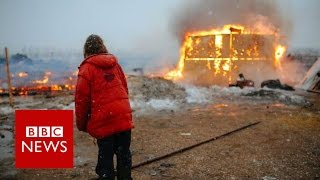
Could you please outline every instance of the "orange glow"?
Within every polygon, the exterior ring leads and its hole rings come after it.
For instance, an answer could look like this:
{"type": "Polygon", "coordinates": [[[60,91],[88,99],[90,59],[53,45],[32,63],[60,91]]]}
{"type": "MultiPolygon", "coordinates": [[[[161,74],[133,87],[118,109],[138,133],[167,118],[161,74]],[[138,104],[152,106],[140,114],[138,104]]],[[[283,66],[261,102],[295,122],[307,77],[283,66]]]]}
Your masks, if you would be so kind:
{"type": "Polygon", "coordinates": [[[223,40],[222,42],[223,36],[221,35],[216,35],[215,38],[215,42],[216,48],[222,48],[223,40]]]}
{"type": "Polygon", "coordinates": [[[223,70],[228,72],[229,70],[230,72],[230,65],[227,61],[222,67],[223,70]]]}
{"type": "Polygon", "coordinates": [[[51,85],[51,90],[55,91],[59,91],[60,90],[61,92],[62,88],[62,87],[58,85],[53,85],[52,87],[51,85]]]}
{"type": "Polygon", "coordinates": [[[49,79],[49,77],[45,76],[43,80],[37,80],[33,81],[33,83],[40,84],[44,84],[48,83],[49,79]]]}
{"type": "MultiPolygon", "coordinates": [[[[75,85],[71,85],[75,79],[76,78],[71,77],[71,76],[66,79],[67,81],[67,83],[58,85],[57,84],[51,85],[49,85],[50,77],[53,75],[51,71],[50,73],[49,71],[44,73],[43,79],[40,80],[36,80],[32,82],[35,84],[39,84],[35,87],[31,87],[27,89],[29,90],[33,90],[34,89],[40,91],[60,91],[69,90],[73,90],[75,89],[75,85]]],[[[76,71],[71,74],[74,76],[76,76],[78,72],[79,71],[76,71]]]]}
{"type": "Polygon", "coordinates": [[[18,77],[22,78],[27,77],[28,77],[28,73],[24,72],[20,72],[19,74],[18,72],[18,77]]]}
{"type": "Polygon", "coordinates": [[[179,79],[183,77],[182,72],[184,67],[185,51],[187,47],[191,47],[192,49],[192,42],[190,38],[188,38],[183,44],[180,49],[180,59],[178,63],[178,65],[176,69],[169,72],[165,75],[165,78],[168,79],[179,79]]]}
{"type": "Polygon", "coordinates": [[[286,47],[282,46],[283,45],[279,45],[276,47],[275,56],[275,65],[280,68],[281,68],[281,63],[280,61],[284,54],[286,50],[286,47]]]}
{"type": "Polygon", "coordinates": [[[38,84],[47,84],[49,80],[49,78],[52,74],[52,72],[48,72],[50,71],[46,72],[45,71],[44,76],[42,80],[37,80],[33,81],[33,83],[38,84]]]}

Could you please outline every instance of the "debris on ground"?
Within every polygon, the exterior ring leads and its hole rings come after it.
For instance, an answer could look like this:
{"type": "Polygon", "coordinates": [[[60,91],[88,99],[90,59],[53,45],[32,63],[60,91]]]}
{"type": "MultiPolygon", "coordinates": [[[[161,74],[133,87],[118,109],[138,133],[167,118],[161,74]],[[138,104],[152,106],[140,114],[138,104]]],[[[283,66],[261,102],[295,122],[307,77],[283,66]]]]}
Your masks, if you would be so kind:
{"type": "Polygon", "coordinates": [[[261,88],[268,87],[266,88],[275,89],[280,89],[290,91],[294,91],[295,89],[291,86],[286,84],[282,84],[279,79],[275,79],[277,80],[267,80],[262,82],[261,84],[261,88]]]}
{"type": "Polygon", "coordinates": [[[278,91],[263,89],[259,89],[261,90],[253,91],[252,91],[248,93],[244,93],[244,96],[258,97],[262,97],[263,98],[277,101],[277,100],[288,105],[296,105],[304,107],[313,105],[310,102],[301,96],[288,93],[282,91],[278,91]]]}
{"type": "Polygon", "coordinates": [[[229,87],[240,87],[242,89],[245,87],[254,87],[254,82],[251,80],[245,79],[244,75],[241,73],[240,73],[238,78],[236,82],[237,83],[231,84],[229,84],[229,87]]]}

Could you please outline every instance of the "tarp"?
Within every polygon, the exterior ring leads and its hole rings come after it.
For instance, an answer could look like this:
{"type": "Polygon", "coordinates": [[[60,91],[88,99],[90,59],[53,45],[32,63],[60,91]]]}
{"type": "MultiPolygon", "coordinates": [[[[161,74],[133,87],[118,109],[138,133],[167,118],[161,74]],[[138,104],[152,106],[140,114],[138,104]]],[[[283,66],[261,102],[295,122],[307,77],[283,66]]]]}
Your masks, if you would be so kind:
{"type": "Polygon", "coordinates": [[[309,70],[306,75],[300,83],[299,82],[298,88],[309,91],[317,92],[320,93],[320,58],[318,58],[318,59],[309,70]]]}

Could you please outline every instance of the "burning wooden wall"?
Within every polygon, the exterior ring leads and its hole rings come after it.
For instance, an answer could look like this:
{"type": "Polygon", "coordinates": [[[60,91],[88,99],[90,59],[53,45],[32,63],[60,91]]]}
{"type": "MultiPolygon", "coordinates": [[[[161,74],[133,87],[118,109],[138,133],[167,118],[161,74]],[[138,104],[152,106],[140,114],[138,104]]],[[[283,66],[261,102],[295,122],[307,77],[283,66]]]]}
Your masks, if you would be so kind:
{"type": "Polygon", "coordinates": [[[279,62],[286,48],[278,43],[279,36],[275,33],[274,34],[247,30],[242,26],[236,25],[227,25],[221,30],[214,29],[207,31],[199,31],[186,34],[185,38],[180,51],[180,60],[177,68],[166,75],[166,79],[182,79],[193,84],[208,85],[216,84],[221,85],[227,85],[236,79],[239,73],[253,72],[258,75],[261,74],[268,73],[270,69],[274,69],[281,66],[279,62]]]}

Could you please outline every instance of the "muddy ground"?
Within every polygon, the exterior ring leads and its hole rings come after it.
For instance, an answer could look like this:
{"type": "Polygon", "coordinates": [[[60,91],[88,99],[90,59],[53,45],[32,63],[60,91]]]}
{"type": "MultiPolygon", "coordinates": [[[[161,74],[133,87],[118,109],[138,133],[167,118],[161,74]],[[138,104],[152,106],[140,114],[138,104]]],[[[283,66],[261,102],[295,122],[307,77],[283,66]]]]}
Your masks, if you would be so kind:
{"type": "MultiPolygon", "coordinates": [[[[266,180],[277,179],[320,179],[320,94],[312,94],[303,92],[298,94],[308,101],[305,105],[289,104],[279,100],[261,97],[257,98],[246,96],[217,96],[214,101],[200,104],[194,103],[186,103],[174,109],[151,109],[146,112],[134,112],[135,129],[133,131],[132,143],[133,165],[144,161],[222,134],[253,122],[262,122],[257,125],[223,138],[171,157],[133,170],[133,179],[262,179],[266,180]]],[[[14,155],[11,125],[14,120],[14,114],[9,110],[5,113],[6,98],[2,98],[1,105],[3,113],[1,122],[0,131],[7,137],[1,139],[0,172],[0,179],[91,179],[96,178],[94,170],[97,157],[97,148],[94,144],[92,138],[86,134],[75,130],[74,135],[74,169],[52,169],[48,170],[14,169],[14,155]]],[[[73,95],[65,95],[50,98],[40,97],[29,97],[24,99],[20,98],[16,107],[34,109],[72,109],[73,95]]]]}

